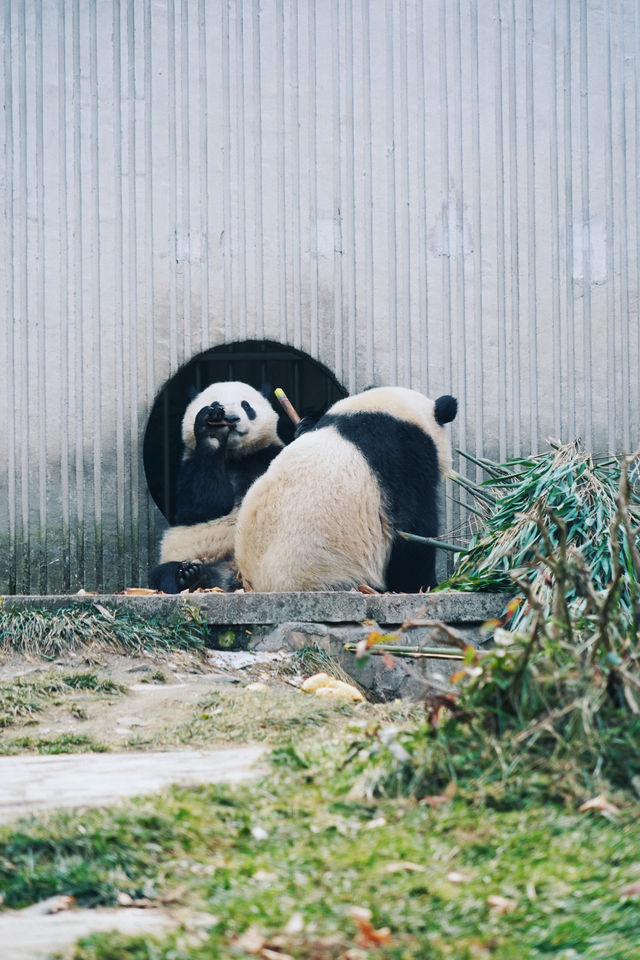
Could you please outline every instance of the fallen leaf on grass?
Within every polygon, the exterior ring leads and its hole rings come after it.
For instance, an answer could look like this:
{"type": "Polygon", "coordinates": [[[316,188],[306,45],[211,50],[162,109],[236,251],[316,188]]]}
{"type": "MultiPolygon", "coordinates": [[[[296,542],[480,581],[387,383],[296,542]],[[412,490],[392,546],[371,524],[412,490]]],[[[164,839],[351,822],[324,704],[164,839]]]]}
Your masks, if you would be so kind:
{"type": "Polygon", "coordinates": [[[116,900],[119,906],[123,907],[142,908],[155,908],[158,903],[146,898],[135,899],[125,892],[121,892],[117,894],[116,900]]]}
{"type": "Polygon", "coordinates": [[[579,812],[586,812],[592,810],[596,810],[600,812],[615,815],[620,813],[620,809],[612,803],[603,795],[599,795],[582,804],[579,808],[579,812]]]}
{"type": "Polygon", "coordinates": [[[452,780],[442,794],[423,797],[419,802],[420,805],[427,805],[434,809],[436,809],[451,801],[457,792],[457,786],[452,780]]]}
{"type": "Polygon", "coordinates": [[[506,914],[511,912],[516,909],[519,901],[499,895],[490,895],[487,899],[487,904],[495,914],[506,914]]]}
{"type": "Polygon", "coordinates": [[[278,875],[277,873],[259,869],[252,875],[251,880],[257,883],[268,884],[275,883],[278,879],[278,875]]]}
{"type": "Polygon", "coordinates": [[[426,872],[426,866],[409,861],[393,861],[385,865],[382,872],[391,874],[401,872],[426,872]]]}
{"type": "Polygon", "coordinates": [[[66,911],[74,907],[76,902],[74,897],[69,895],[60,895],[52,899],[47,911],[48,914],[56,914],[60,912],[66,911]]]}
{"type": "Polygon", "coordinates": [[[625,898],[640,897],[640,879],[623,886],[620,891],[620,895],[625,898]]]}
{"type": "Polygon", "coordinates": [[[256,927],[249,927],[245,932],[238,937],[234,939],[233,944],[237,947],[252,955],[258,955],[266,944],[266,938],[262,932],[256,927]]]}
{"type": "Polygon", "coordinates": [[[284,928],[284,933],[288,936],[293,936],[301,933],[304,929],[304,920],[302,914],[298,912],[294,912],[284,928]]]}
{"type": "Polygon", "coordinates": [[[384,816],[380,816],[373,819],[367,822],[364,829],[375,829],[386,825],[387,821],[384,816]]]}
{"type": "Polygon", "coordinates": [[[350,916],[354,919],[359,930],[359,932],[356,942],[359,946],[367,947],[373,947],[392,942],[391,939],[390,929],[386,927],[382,928],[376,929],[371,922],[372,912],[367,908],[356,906],[352,906],[349,910],[350,916]]]}
{"type": "Polygon", "coordinates": [[[94,602],[94,606],[96,610],[103,615],[106,619],[111,620],[115,620],[115,614],[114,614],[101,604],[97,602],[94,602]]]}
{"type": "Polygon", "coordinates": [[[469,875],[462,872],[456,871],[451,871],[446,874],[446,879],[450,882],[456,884],[468,882],[473,878],[469,875]]]}
{"type": "Polygon", "coordinates": [[[263,960],[295,960],[290,954],[284,953],[277,949],[272,949],[268,947],[263,947],[259,952],[259,956],[263,958],[263,960]]]}

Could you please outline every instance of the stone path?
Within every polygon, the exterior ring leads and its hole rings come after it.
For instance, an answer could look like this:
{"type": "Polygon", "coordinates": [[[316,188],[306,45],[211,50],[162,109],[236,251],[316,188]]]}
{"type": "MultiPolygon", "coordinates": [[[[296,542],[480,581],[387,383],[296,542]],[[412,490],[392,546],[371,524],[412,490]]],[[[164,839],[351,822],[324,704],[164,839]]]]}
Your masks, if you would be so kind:
{"type": "Polygon", "coordinates": [[[171,784],[189,785],[222,782],[236,783],[257,775],[256,764],[264,750],[259,745],[221,750],[183,750],[141,753],[76,754],[45,756],[18,756],[0,757],[0,822],[5,823],[25,815],[60,808],[110,805],[124,798],[158,791],[171,784]]]}
{"type": "Polygon", "coordinates": [[[50,914],[42,913],[47,907],[46,902],[20,911],[8,911],[0,914],[0,956],[5,960],[46,960],[58,951],[63,951],[80,938],[98,932],[116,930],[123,934],[143,937],[148,934],[159,934],[175,925],[177,921],[162,909],[145,909],[68,910],[50,914]]]}
{"type": "MultiPolygon", "coordinates": [[[[62,808],[110,805],[127,797],[155,792],[172,784],[189,785],[213,783],[236,783],[257,777],[260,771],[257,764],[265,749],[259,746],[217,750],[181,750],[144,753],[73,754],[69,755],[0,757],[0,823],[8,823],[20,817],[62,808]]],[[[56,952],[65,950],[79,938],[95,932],[116,930],[122,933],[140,936],[157,933],[193,918],[173,915],[162,909],[121,908],[98,910],[67,909],[55,913],[57,897],[20,911],[0,912],[0,957],[4,960],[46,960],[56,952]]]]}

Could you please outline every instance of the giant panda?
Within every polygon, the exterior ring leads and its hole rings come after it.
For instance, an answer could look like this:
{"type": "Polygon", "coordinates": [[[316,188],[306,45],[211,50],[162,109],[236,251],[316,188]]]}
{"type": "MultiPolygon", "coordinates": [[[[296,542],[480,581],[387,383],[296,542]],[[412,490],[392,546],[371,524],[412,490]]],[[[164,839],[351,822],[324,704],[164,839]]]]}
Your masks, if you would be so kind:
{"type": "Polygon", "coordinates": [[[182,421],[183,457],[178,474],[174,523],[164,534],[161,546],[161,563],[152,570],[149,578],[151,587],[169,593],[217,586],[227,589],[235,583],[234,546],[235,525],[238,508],[247,490],[256,478],[263,474],[283,445],[277,434],[278,415],[265,397],[250,385],[237,381],[213,383],[194,398],[187,407],[182,421]]]}
{"type": "Polygon", "coordinates": [[[447,394],[434,401],[411,389],[379,386],[336,402],[311,430],[298,435],[248,491],[237,517],[235,552],[241,578],[246,588],[258,591],[289,591],[347,589],[364,585],[380,590],[416,592],[436,585],[434,547],[399,539],[397,530],[432,538],[438,534],[437,490],[440,477],[451,469],[451,448],[443,426],[457,416],[457,401],[447,394]]]}

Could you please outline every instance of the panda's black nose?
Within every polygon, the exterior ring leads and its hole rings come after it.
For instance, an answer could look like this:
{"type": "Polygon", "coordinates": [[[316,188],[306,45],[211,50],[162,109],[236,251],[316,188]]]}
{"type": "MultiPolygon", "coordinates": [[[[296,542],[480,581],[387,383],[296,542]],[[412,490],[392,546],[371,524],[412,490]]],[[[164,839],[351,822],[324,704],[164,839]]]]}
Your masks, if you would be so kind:
{"type": "Polygon", "coordinates": [[[229,414],[225,416],[225,420],[229,423],[235,424],[239,422],[240,422],[240,417],[236,415],[233,415],[229,414]]]}

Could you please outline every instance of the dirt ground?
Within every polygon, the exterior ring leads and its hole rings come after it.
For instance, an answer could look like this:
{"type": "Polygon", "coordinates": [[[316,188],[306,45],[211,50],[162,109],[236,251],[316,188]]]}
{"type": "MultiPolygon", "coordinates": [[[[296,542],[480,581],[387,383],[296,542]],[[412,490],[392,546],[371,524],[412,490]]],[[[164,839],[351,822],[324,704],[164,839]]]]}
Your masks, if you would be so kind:
{"type": "Polygon", "coordinates": [[[157,655],[131,656],[96,650],[82,656],[70,654],[53,662],[13,655],[0,664],[0,684],[16,681],[33,682],[53,675],[94,673],[98,680],[109,679],[123,688],[121,692],[98,694],[92,690],[76,689],[49,699],[37,712],[0,732],[0,745],[6,749],[27,736],[35,742],[43,738],[51,740],[64,736],[81,736],[111,749],[126,748],[144,748],[144,744],[164,743],[173,738],[171,734],[192,719],[195,709],[217,691],[281,678],[289,660],[285,653],[248,653],[240,651],[208,651],[204,658],[182,652],[157,655]]]}

